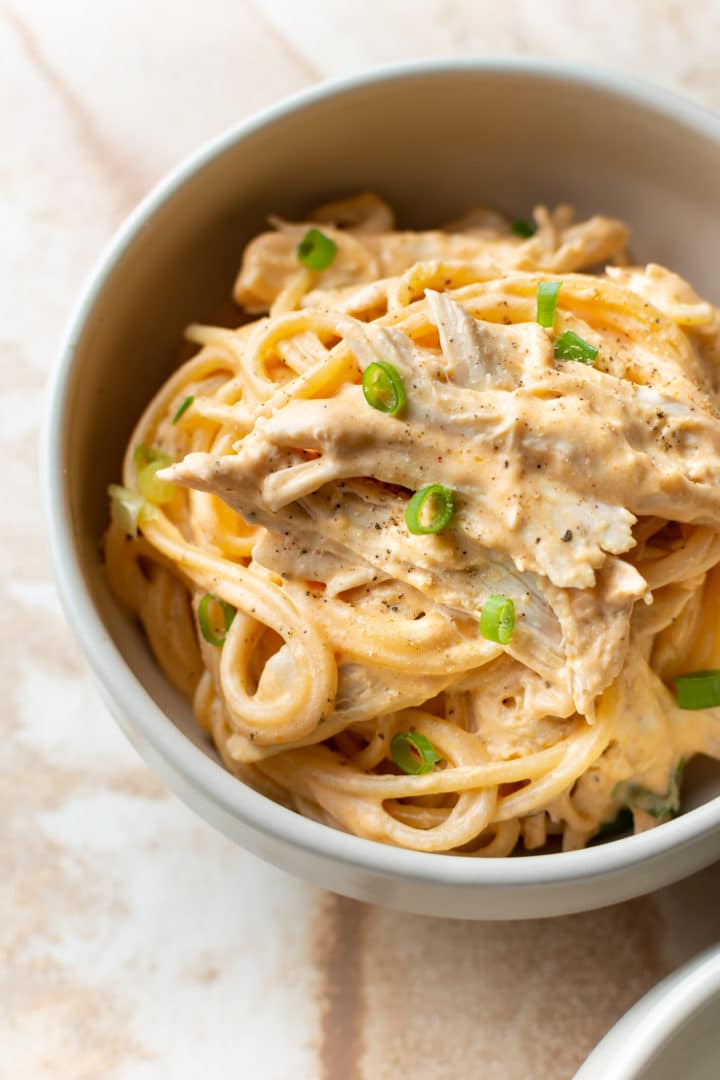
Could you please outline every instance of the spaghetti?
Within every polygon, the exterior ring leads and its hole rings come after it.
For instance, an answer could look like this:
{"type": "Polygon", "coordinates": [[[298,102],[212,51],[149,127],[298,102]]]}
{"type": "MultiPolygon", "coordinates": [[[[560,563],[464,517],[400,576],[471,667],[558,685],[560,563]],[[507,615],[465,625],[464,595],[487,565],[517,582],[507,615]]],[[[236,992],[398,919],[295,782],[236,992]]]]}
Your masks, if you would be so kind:
{"type": "Polygon", "coordinates": [[[542,848],[558,834],[566,851],[631,821],[640,830],[677,813],[682,763],[695,753],[720,754],[719,678],[689,681],[680,709],[673,680],[720,664],[720,428],[717,409],[719,343],[717,312],[676,275],[658,266],[630,267],[623,223],[599,217],[575,224],[568,208],[536,209],[534,225],[480,209],[440,231],[398,232],[390,209],[377,196],[363,195],[323,207],[302,225],[281,221],[248,244],[234,296],[257,319],[235,329],[193,324],[186,335],[199,351],[161,387],[132,433],[105,543],[107,571],[116,597],[141,621],[160,666],[193,706],[229,770],[270,797],[306,815],[370,839],[423,851],[495,856],[542,848]]]}

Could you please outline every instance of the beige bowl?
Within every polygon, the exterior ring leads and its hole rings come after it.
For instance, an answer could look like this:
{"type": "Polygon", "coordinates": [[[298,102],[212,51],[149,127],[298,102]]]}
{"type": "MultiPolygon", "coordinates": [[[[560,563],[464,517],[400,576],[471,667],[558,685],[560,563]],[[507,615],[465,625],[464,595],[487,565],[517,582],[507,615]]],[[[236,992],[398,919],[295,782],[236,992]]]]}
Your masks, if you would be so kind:
{"type": "Polygon", "coordinates": [[[696,785],[690,800],[696,807],[654,831],[582,851],[493,861],[404,851],[346,835],[292,813],[260,796],[224,771],[195,724],[189,706],[175,693],[157,667],[138,628],[124,617],[108,592],[97,548],[107,515],[106,485],[119,476],[122,450],[138,414],[174,365],[184,325],[209,316],[229,292],[244,244],[273,210],[292,217],[323,200],[363,189],[377,190],[398,208],[402,222],[427,227],[482,202],[525,216],[536,202],[571,201],[582,215],[600,211],[632,222],[636,256],[667,263],[689,277],[702,292],[718,300],[717,255],[720,245],[720,119],[698,106],[616,75],[534,62],[422,63],[320,87],[272,108],[203,148],[159,186],[127,220],[97,267],[72,319],[52,383],[43,459],[52,552],[64,609],[116,719],[143,757],[165,782],[212,824],[264,859],[338,892],[416,912],[486,919],[557,915],[619,901],[690,874],[720,854],[720,784],[696,785]]]}

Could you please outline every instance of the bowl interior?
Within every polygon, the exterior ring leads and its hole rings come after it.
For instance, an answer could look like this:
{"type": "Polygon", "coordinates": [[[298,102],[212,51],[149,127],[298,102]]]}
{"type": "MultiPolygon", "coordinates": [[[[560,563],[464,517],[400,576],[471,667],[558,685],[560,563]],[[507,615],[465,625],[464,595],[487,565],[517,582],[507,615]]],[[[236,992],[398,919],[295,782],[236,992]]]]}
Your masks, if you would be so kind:
{"type": "MultiPolygon", "coordinates": [[[[206,152],[199,167],[187,168],[139,211],[116,245],[116,256],[87,301],[66,393],[60,452],[65,504],[86,586],[116,647],[155,701],[205,754],[214,754],[195,725],[188,705],[174,692],[155,665],[139,630],[124,617],[107,590],[97,544],[107,521],[106,485],[119,477],[122,452],[135,421],[153,393],[177,363],[183,328],[189,321],[209,319],[228,298],[245,242],[262,227],[269,211],[292,217],[329,198],[370,188],[396,206],[402,226],[434,226],[474,205],[496,206],[516,216],[526,215],[536,202],[572,202],[580,215],[598,212],[621,217],[631,223],[635,257],[665,263],[688,277],[704,295],[720,301],[714,261],[720,246],[720,142],[711,118],[692,108],[685,119],[670,116],[664,94],[656,107],[642,91],[625,98],[619,85],[499,65],[418,72],[349,87],[276,111],[270,124],[250,125],[241,139],[224,139],[222,153],[206,152]]],[[[718,780],[704,777],[697,800],[720,792],[718,780]]]]}
{"type": "Polygon", "coordinates": [[[676,1080],[679,1076],[691,1080],[710,1080],[718,1075],[717,1063],[720,1055],[720,947],[716,946],[692,960],[657,984],[627,1012],[603,1038],[577,1073],[576,1080],[604,1080],[607,1076],[620,1080],[676,1080]]]}
{"type": "Polygon", "coordinates": [[[720,1058],[720,990],[717,990],[670,1035],[655,1052],[650,1060],[638,1072],[636,1080],[676,1080],[681,1076],[686,1080],[716,1080],[718,1073],[718,1062],[720,1058]]]}

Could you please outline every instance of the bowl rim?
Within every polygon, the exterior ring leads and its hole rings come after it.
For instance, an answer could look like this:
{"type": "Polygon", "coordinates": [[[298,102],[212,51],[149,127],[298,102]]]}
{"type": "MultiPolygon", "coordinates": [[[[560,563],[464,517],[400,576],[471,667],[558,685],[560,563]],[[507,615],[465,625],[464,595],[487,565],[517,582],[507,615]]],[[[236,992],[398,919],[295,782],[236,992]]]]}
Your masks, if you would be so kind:
{"type": "Polygon", "coordinates": [[[192,742],[150,696],[115,646],[85,584],[66,491],[63,446],[64,419],[72,386],[76,346],[114,268],[155,213],[192,178],[219,157],[255,133],[321,102],[374,86],[416,79],[464,75],[529,77],[550,83],[559,81],[622,99],[720,142],[720,116],[707,107],[632,76],[588,66],[549,60],[503,58],[450,60],[426,59],[374,69],[314,85],[258,112],[203,144],[161,179],[123,221],[93,267],[68,322],[48,382],[40,455],[42,491],[51,558],[62,609],[90,668],[130,724],[168,765],[212,804],[259,833],[312,855],[386,877],[462,887],[551,886],[615,874],[647,863],[720,830],[720,796],[653,830],[581,850],[496,860],[411,851],[345,833],[298,814],[270,800],[233,776],[192,742]]]}
{"type": "Polygon", "coordinates": [[[599,1080],[610,1075],[615,1080],[636,1080],[640,1069],[655,1063],[656,1058],[705,1005],[720,994],[720,945],[716,945],[698,955],[655,985],[626,1012],[595,1047],[576,1074],[574,1080],[599,1080]]]}

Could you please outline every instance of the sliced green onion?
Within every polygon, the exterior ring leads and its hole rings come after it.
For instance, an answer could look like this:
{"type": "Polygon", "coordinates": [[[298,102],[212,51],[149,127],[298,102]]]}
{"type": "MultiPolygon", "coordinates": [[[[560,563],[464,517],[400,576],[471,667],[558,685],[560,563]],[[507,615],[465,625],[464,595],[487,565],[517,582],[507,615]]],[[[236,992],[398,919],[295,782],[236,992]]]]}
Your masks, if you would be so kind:
{"type": "Polygon", "coordinates": [[[159,449],[140,444],[135,448],[133,459],[137,472],[137,485],[140,492],[150,503],[161,504],[171,501],[177,490],[176,486],[170,482],[159,479],[156,474],[160,470],[173,464],[173,458],[165,452],[159,449]]]}
{"type": "Polygon", "coordinates": [[[562,282],[557,282],[541,281],[537,287],[537,322],[542,326],[548,328],[553,328],[558,295],[562,282]]]}
{"type": "Polygon", "coordinates": [[[720,706],[720,670],[705,670],[678,676],[675,681],[675,693],[678,706],[682,709],[691,710],[709,708],[720,706]]]}
{"type": "Polygon", "coordinates": [[[681,756],[673,768],[667,793],[663,794],[655,792],[644,786],[631,781],[626,781],[618,783],[613,790],[613,798],[632,809],[642,811],[660,822],[668,821],[678,813],[680,806],[680,785],[685,764],[685,760],[681,756]]]}
{"type": "Polygon", "coordinates": [[[302,265],[312,270],[321,271],[327,269],[333,262],[337,253],[337,245],[333,240],[316,228],[310,228],[297,246],[296,251],[297,258],[302,265]]]}
{"type": "Polygon", "coordinates": [[[136,537],[138,533],[138,525],[141,520],[145,520],[152,516],[152,508],[147,506],[145,498],[140,494],[120,485],[112,484],[107,488],[111,501],[111,520],[129,536],[136,537]]]}
{"type": "Polygon", "coordinates": [[[111,517],[112,521],[130,535],[137,536],[139,518],[145,502],[143,496],[122,485],[110,484],[107,490],[111,500],[111,517]]]}
{"type": "Polygon", "coordinates": [[[442,760],[429,740],[419,732],[401,732],[395,734],[391,741],[391,755],[395,763],[403,772],[413,775],[421,775],[432,771],[436,763],[442,760]]]}
{"type": "Polygon", "coordinates": [[[491,595],[485,603],[481,612],[479,627],[481,635],[488,640],[505,645],[511,641],[515,624],[515,608],[514,603],[511,599],[501,595],[491,595]]]}
{"type": "Polygon", "coordinates": [[[224,643],[235,616],[235,609],[229,604],[212,594],[207,593],[201,599],[198,608],[198,621],[203,638],[210,644],[220,648],[224,643]],[[222,622],[222,627],[219,633],[217,631],[219,622],[222,622]]]}
{"type": "Polygon", "coordinates": [[[194,401],[194,395],[188,395],[183,401],[179,407],[172,420],[172,424],[176,425],[183,415],[192,404],[194,401]]]}
{"type": "Polygon", "coordinates": [[[398,414],[403,408],[406,402],[406,396],[403,381],[398,371],[391,363],[379,361],[369,365],[365,370],[362,377],[362,388],[365,399],[370,406],[382,412],[393,416],[398,414]]]}
{"type": "Polygon", "coordinates": [[[558,336],[555,342],[554,354],[556,359],[567,361],[575,361],[587,364],[593,365],[598,354],[598,349],[583,339],[570,329],[558,336]]]}
{"type": "Polygon", "coordinates": [[[449,524],[454,512],[454,495],[452,489],[440,484],[430,484],[416,491],[407,503],[405,511],[405,520],[408,530],[415,535],[435,534],[440,532],[449,524]]]}
{"type": "Polygon", "coordinates": [[[529,238],[535,235],[537,231],[537,226],[526,219],[516,219],[512,221],[510,228],[512,233],[517,236],[523,238],[529,238]]]}
{"type": "Polygon", "coordinates": [[[633,830],[633,818],[632,813],[628,807],[623,807],[618,813],[614,819],[602,823],[596,836],[608,838],[612,836],[616,836],[633,830]]]}

